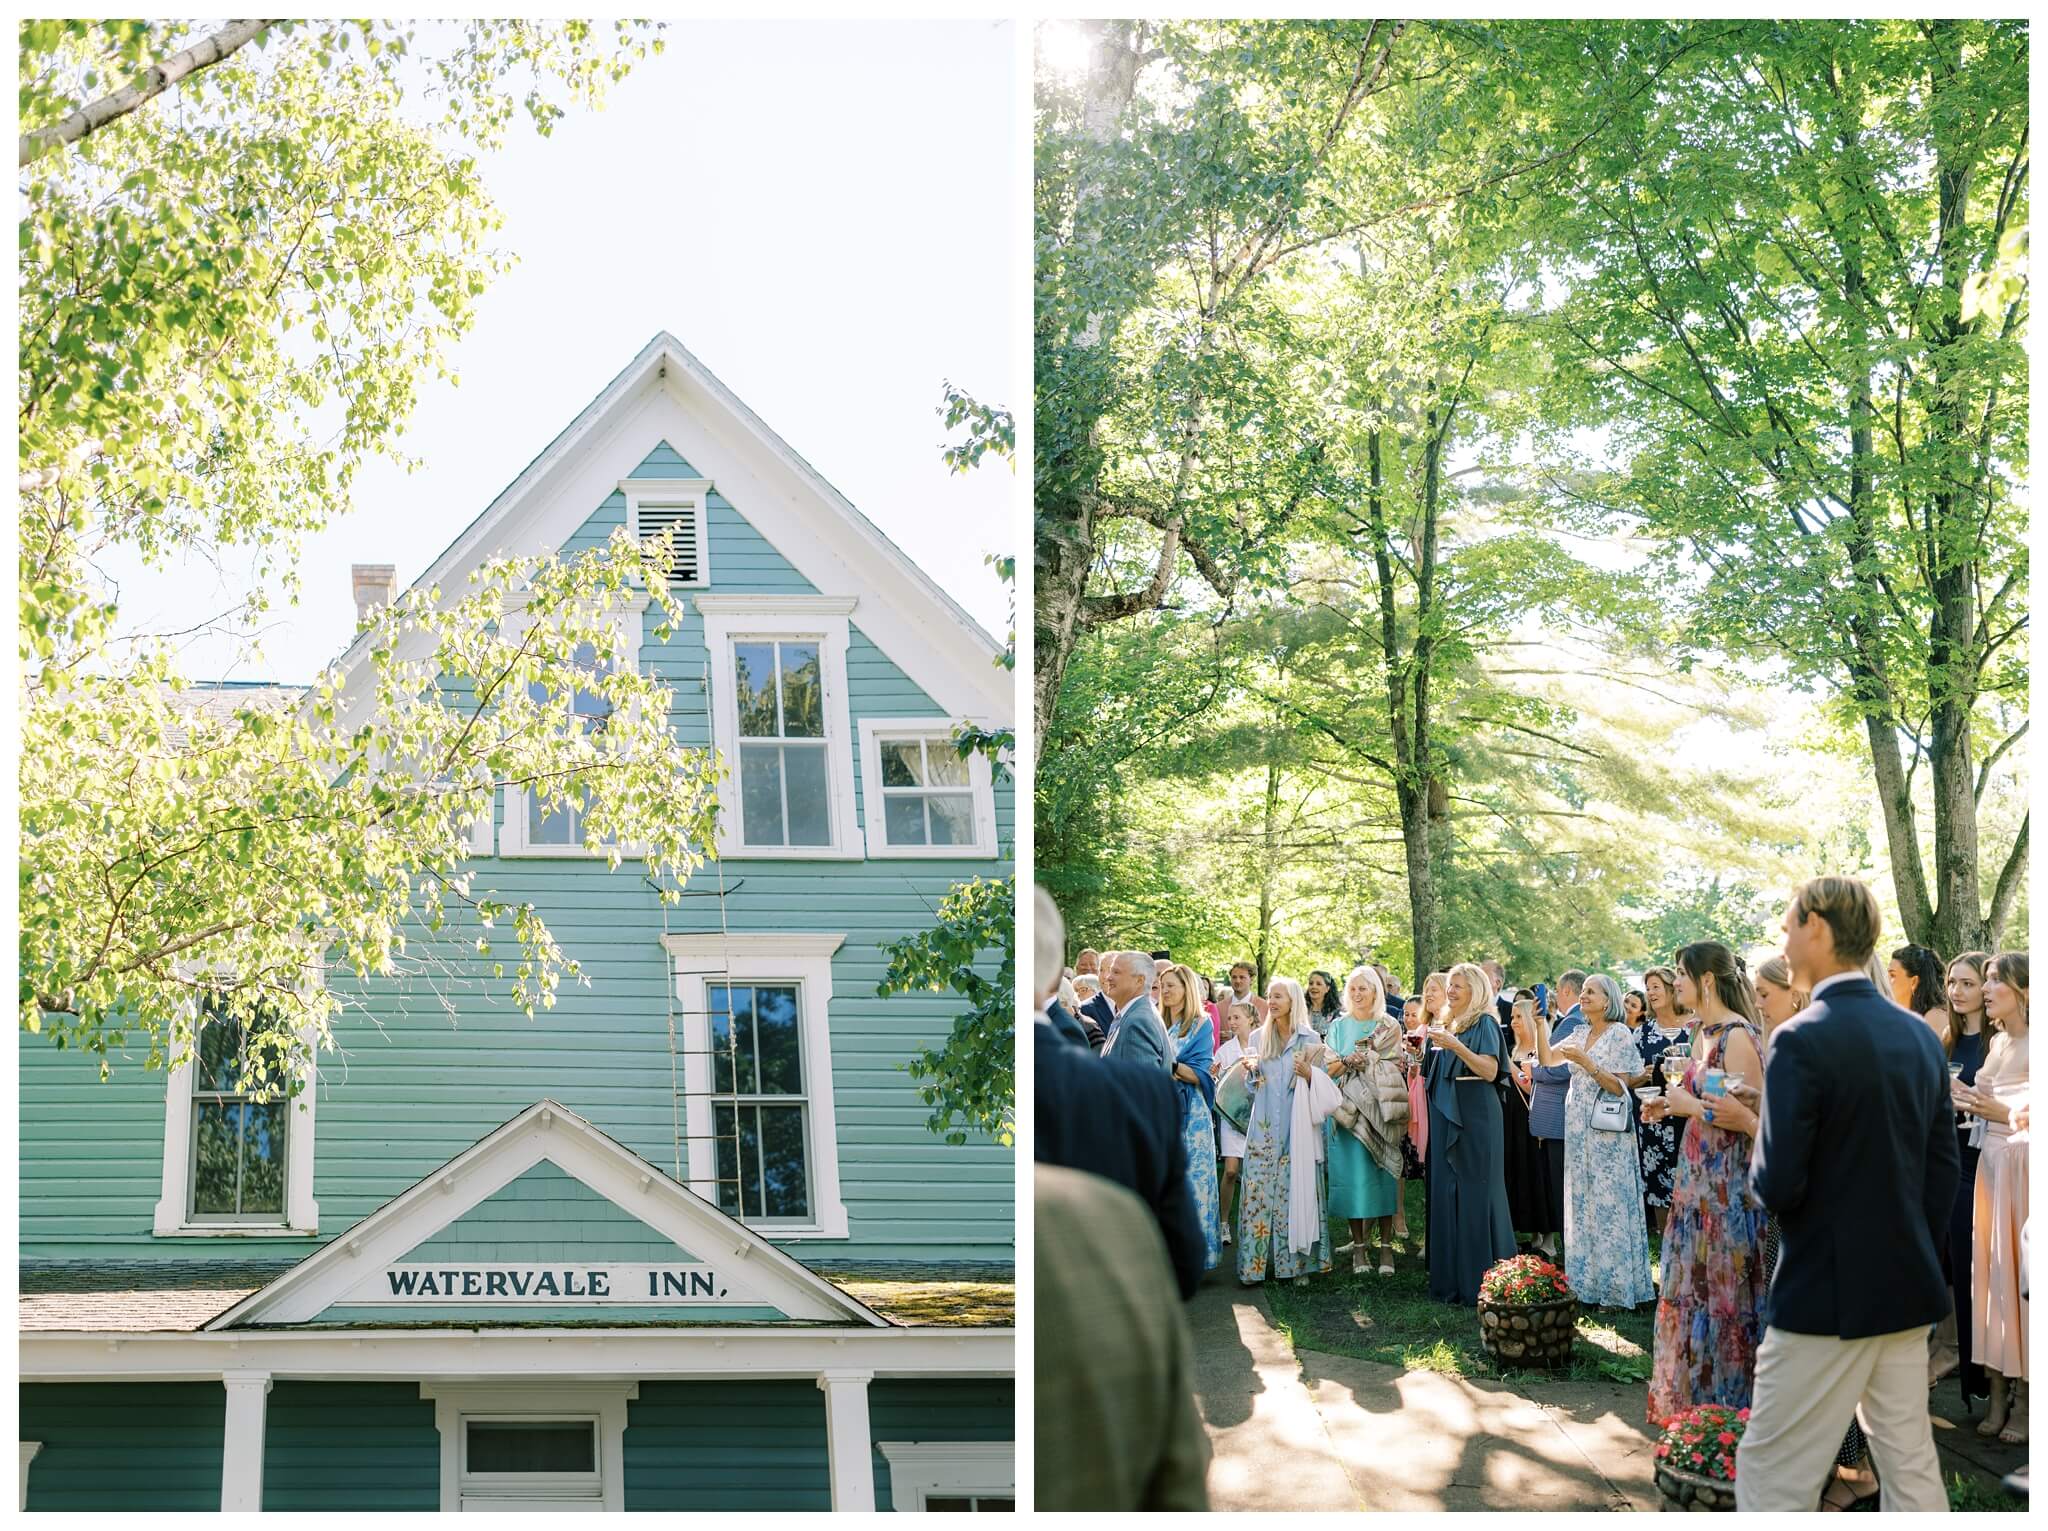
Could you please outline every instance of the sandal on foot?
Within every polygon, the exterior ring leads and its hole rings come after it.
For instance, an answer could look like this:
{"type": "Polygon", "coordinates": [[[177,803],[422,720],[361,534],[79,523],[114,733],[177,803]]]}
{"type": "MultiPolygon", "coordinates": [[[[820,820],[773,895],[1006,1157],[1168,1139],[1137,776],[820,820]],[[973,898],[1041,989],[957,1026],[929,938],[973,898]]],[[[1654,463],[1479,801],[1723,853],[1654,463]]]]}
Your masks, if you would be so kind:
{"type": "Polygon", "coordinates": [[[1378,1266],[1377,1274],[1382,1277],[1391,1277],[1396,1273],[1394,1265],[1389,1261],[1383,1260],[1378,1266]]]}
{"type": "Polygon", "coordinates": [[[1996,1436],[2001,1443],[2014,1446],[2023,1446],[2027,1444],[2028,1436],[2027,1428],[2024,1422],[2016,1423],[2009,1420],[1996,1436]]]}
{"type": "Polygon", "coordinates": [[[1849,1482],[1839,1477],[1831,1477],[1818,1508],[1825,1512],[1846,1512],[1873,1511],[1877,1509],[1880,1490],[1874,1488],[1867,1494],[1858,1494],[1849,1482]]]}

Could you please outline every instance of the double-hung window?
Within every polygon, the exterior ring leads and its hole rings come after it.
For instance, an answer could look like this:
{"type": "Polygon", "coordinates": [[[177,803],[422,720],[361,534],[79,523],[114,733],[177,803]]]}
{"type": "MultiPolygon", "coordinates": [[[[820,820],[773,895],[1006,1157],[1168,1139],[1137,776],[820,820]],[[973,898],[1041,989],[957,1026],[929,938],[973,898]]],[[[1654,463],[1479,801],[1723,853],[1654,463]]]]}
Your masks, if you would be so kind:
{"type": "MultiPolygon", "coordinates": [[[[528,847],[575,847],[585,844],[585,810],[565,800],[546,807],[539,792],[526,793],[526,843],[528,847]]],[[[572,716],[587,734],[601,730],[610,717],[611,705],[601,694],[577,686],[569,700],[572,716]]],[[[572,659],[579,669],[592,670],[599,679],[610,673],[610,665],[599,665],[595,646],[587,642],[578,645],[572,659]]],[[[529,694],[538,705],[547,706],[555,701],[554,694],[538,680],[529,685],[529,694]]]]}
{"type": "MultiPolygon", "coordinates": [[[[244,1063],[249,1043],[242,1022],[225,1012],[222,994],[207,989],[198,1005],[193,1043],[171,1070],[167,1083],[161,1190],[153,1215],[153,1232],[160,1236],[292,1236],[316,1232],[319,1212],[313,1193],[316,1076],[309,1057],[299,1060],[298,1094],[273,1074],[259,1084],[247,1078],[244,1063]]],[[[311,1031],[301,1031],[300,1040],[310,1048],[311,1031]]]]}
{"type": "Polygon", "coordinates": [[[705,624],[713,707],[713,736],[726,770],[718,829],[721,856],[793,859],[853,859],[861,854],[847,683],[850,598],[815,596],[706,596],[694,598],[705,624]]]}
{"type": "Polygon", "coordinates": [[[749,1222],[811,1221],[812,1205],[800,987],[793,983],[707,984],[719,1206],[724,1212],[749,1222]]]}
{"type": "Polygon", "coordinates": [[[832,959],[846,941],[843,933],[785,932],[721,932],[665,936],[683,1025],[683,1070],[686,1179],[693,1193],[739,1221],[766,1226],[774,1238],[847,1238],[849,1216],[840,1195],[831,1034],[832,959]]]}
{"type": "Polygon", "coordinates": [[[832,811],[828,746],[825,736],[821,644],[818,640],[772,640],[735,642],[733,660],[739,734],[738,750],[741,785],[741,836],[745,845],[765,847],[829,846],[832,842],[832,811]]]}
{"type": "Polygon", "coordinates": [[[222,1012],[209,997],[200,1029],[192,1085],[189,1222],[282,1224],[286,1219],[288,1101],[277,1091],[266,1097],[242,1082],[246,1038],[243,1024],[222,1012]]]}
{"type": "Polygon", "coordinates": [[[982,860],[997,854],[992,774],[988,760],[977,752],[963,758],[953,742],[954,727],[948,720],[929,718],[889,719],[865,718],[860,724],[867,853],[872,858],[939,857],[982,860]]]}

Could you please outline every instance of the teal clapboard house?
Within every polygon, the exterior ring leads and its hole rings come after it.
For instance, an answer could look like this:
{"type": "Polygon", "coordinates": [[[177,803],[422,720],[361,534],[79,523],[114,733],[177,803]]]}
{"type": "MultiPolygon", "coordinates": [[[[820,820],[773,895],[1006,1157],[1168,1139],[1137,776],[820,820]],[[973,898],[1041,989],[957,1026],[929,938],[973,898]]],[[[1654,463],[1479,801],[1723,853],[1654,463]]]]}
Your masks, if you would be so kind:
{"type": "MultiPolygon", "coordinates": [[[[720,855],[667,907],[631,862],[611,873],[565,814],[545,819],[509,790],[471,839],[477,885],[536,903],[590,978],[531,1021],[488,982],[417,992],[398,979],[349,984],[348,1003],[298,1110],[234,1096],[228,1022],[203,1026],[196,1059],[167,1076],[120,1057],[107,1083],[82,1056],[21,1036],[21,1504],[28,1509],[1009,1509],[1014,1489],[1013,1156],[990,1142],[951,1146],[932,1134],[904,1061],[951,1026],[951,997],[876,998],[886,943],[922,927],[953,882],[1008,873],[1011,787],[946,748],[958,724],[1008,725],[1012,685],[987,634],[674,339],[660,334],[419,578],[452,589],[485,557],[596,545],[617,528],[673,527],[686,624],[659,643],[650,619],[636,658],[669,681],[684,741],[718,748],[745,779],[721,792],[720,855]],[[783,721],[765,766],[737,761],[736,680],[771,666],[814,673],[813,718],[783,721]]],[[[219,705],[296,705],[282,690],[223,694],[219,705]]],[[[391,571],[357,568],[357,584],[388,600],[391,571]]]]}

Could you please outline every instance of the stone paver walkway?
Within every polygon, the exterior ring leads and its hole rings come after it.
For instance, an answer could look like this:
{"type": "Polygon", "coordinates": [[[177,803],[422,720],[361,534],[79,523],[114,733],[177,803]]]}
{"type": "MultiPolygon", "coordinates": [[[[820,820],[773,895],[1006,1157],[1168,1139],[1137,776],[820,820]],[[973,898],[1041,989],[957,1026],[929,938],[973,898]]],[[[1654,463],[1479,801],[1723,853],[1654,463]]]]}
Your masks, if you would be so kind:
{"type": "MultiPolygon", "coordinates": [[[[1653,1439],[1643,1418],[1643,1387],[1606,1381],[1546,1380],[1541,1402],[1522,1396],[1506,1384],[1394,1367],[1316,1351],[1297,1352],[1272,1318],[1261,1291],[1239,1287],[1226,1269],[1209,1277],[1188,1309],[1195,1336],[1195,1389],[1214,1454],[1208,1483],[1214,1510],[1655,1510],[1653,1439]]],[[[2026,1454],[1976,1437],[1951,1381],[1933,1395],[1944,1473],[1958,1471],[1993,1482],[2026,1454]]]]}

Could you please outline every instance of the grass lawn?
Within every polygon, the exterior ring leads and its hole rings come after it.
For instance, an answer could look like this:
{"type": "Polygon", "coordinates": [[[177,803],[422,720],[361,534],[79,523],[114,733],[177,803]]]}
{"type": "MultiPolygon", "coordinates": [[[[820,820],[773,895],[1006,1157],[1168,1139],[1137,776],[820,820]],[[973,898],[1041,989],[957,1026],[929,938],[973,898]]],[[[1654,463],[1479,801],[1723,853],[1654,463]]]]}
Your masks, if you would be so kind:
{"type": "MultiPolygon", "coordinates": [[[[1438,1302],[1429,1297],[1421,1241],[1425,1215],[1423,1182],[1403,1182],[1411,1237],[1395,1257],[1395,1276],[1351,1275],[1348,1255],[1338,1256],[1339,1269],[1299,1287],[1290,1282],[1267,1282],[1265,1291],[1278,1324],[1288,1332],[1296,1350],[1311,1349],[1395,1366],[1479,1378],[1514,1377],[1519,1390],[1540,1399],[1543,1380],[1557,1376],[1586,1381],[1596,1378],[1648,1385],[1654,1308],[1637,1311],[1583,1310],[1577,1324],[1579,1343],[1567,1371],[1498,1367],[1481,1349],[1475,1310],[1438,1302]]],[[[1348,1224],[1334,1219],[1330,1228],[1332,1249],[1349,1239],[1348,1224]]],[[[1658,1262],[1659,1240],[1651,1239],[1652,1266],[1658,1262]]]]}

